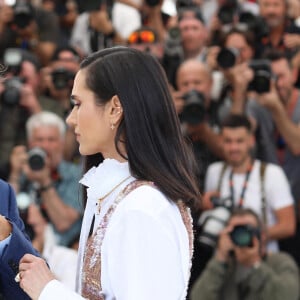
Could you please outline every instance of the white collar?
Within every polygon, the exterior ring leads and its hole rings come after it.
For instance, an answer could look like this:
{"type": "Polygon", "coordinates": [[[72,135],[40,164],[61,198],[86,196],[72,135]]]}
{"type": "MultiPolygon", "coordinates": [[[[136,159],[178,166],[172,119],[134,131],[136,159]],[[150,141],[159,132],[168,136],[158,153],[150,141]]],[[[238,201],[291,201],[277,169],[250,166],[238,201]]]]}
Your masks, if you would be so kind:
{"type": "Polygon", "coordinates": [[[130,175],[129,166],[128,162],[120,162],[114,159],[106,159],[96,167],[93,167],[89,170],[87,172],[79,182],[87,187],[87,194],[88,198],[97,198],[102,197],[110,191],[123,180],[130,175]]]}

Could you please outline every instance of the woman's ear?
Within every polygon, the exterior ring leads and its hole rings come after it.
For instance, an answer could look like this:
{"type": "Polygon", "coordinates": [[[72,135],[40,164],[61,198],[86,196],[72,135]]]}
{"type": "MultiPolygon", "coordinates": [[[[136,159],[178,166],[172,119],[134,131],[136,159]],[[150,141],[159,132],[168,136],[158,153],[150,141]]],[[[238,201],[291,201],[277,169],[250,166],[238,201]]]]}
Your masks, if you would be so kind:
{"type": "Polygon", "coordinates": [[[123,113],[123,109],[120,101],[118,96],[116,95],[114,95],[111,100],[111,107],[110,111],[111,121],[115,124],[117,124],[122,119],[123,113]]]}

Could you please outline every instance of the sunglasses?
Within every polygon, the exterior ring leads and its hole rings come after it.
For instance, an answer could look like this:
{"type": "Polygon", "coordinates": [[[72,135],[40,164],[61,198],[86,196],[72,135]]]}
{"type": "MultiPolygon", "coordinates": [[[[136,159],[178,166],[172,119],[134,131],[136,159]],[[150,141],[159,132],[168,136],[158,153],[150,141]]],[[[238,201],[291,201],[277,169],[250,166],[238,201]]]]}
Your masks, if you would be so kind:
{"type": "Polygon", "coordinates": [[[129,44],[136,44],[147,43],[151,43],[155,42],[156,38],[155,39],[155,35],[152,31],[146,30],[142,30],[144,31],[138,31],[134,32],[129,36],[128,41],[129,44]]]}

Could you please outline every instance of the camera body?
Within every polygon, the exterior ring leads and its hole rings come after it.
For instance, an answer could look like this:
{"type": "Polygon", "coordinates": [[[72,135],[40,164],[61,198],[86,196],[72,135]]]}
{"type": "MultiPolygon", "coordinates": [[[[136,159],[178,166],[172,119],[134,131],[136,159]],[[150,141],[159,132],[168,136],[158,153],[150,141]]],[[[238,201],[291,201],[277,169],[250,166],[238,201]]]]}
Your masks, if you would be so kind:
{"type": "Polygon", "coordinates": [[[53,70],[51,74],[52,80],[54,86],[57,90],[61,90],[69,87],[70,89],[73,82],[75,75],[74,73],[64,68],[58,68],[54,70],[53,70]]]}
{"type": "Polygon", "coordinates": [[[231,215],[233,204],[232,199],[229,197],[225,198],[213,197],[211,200],[214,205],[214,209],[207,211],[203,212],[198,221],[198,226],[199,224],[202,230],[198,238],[198,241],[201,245],[206,246],[213,248],[216,246],[220,232],[224,229],[231,215]]]}
{"type": "Polygon", "coordinates": [[[241,247],[252,247],[253,245],[253,238],[256,237],[260,240],[261,238],[261,233],[259,229],[259,228],[247,224],[245,225],[239,225],[235,226],[233,230],[230,233],[230,237],[232,241],[236,246],[241,247]]]}
{"type": "Polygon", "coordinates": [[[47,155],[45,151],[42,149],[38,147],[33,147],[28,153],[28,163],[31,169],[35,171],[38,171],[44,168],[45,164],[45,160],[47,155]]]}
{"type": "MultiPolygon", "coordinates": [[[[271,80],[273,76],[271,68],[271,62],[266,59],[257,59],[251,60],[248,64],[249,68],[253,69],[254,75],[252,80],[247,87],[248,91],[254,91],[259,94],[269,92],[271,84],[271,80]]],[[[224,69],[228,69],[232,67],[236,64],[237,57],[239,54],[238,50],[234,48],[222,48],[218,54],[217,59],[218,65],[224,69]]]]}
{"type": "Polygon", "coordinates": [[[249,67],[253,70],[254,74],[254,76],[253,80],[249,83],[248,87],[248,91],[254,91],[258,93],[259,94],[265,93],[270,91],[272,76],[273,78],[271,67],[271,63],[269,60],[263,59],[256,59],[258,60],[253,60],[249,62],[249,67]]]}
{"type": "Polygon", "coordinates": [[[190,90],[189,92],[185,93],[182,97],[184,101],[184,104],[183,109],[179,116],[181,122],[185,122],[192,125],[196,125],[202,122],[203,122],[206,113],[205,106],[205,98],[203,94],[202,93],[195,90],[190,90]]]}
{"type": "Polygon", "coordinates": [[[21,95],[21,91],[20,91],[25,80],[19,77],[12,77],[4,81],[4,88],[5,88],[2,94],[1,95],[1,102],[7,105],[11,106],[16,105],[19,103],[21,95]]]}

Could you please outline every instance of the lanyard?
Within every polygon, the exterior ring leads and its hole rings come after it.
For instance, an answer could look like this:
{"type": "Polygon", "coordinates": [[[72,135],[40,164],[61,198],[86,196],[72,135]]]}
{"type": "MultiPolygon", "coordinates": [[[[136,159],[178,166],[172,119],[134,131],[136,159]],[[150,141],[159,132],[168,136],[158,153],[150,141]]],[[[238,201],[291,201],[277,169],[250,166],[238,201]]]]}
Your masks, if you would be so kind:
{"type": "MultiPolygon", "coordinates": [[[[243,206],[245,193],[247,188],[250,175],[253,168],[254,163],[251,163],[248,168],[246,174],[244,183],[242,189],[238,204],[238,207],[242,207],[243,206]]],[[[230,174],[229,181],[230,192],[231,194],[232,203],[234,203],[234,193],[233,176],[233,169],[230,174]]]]}

